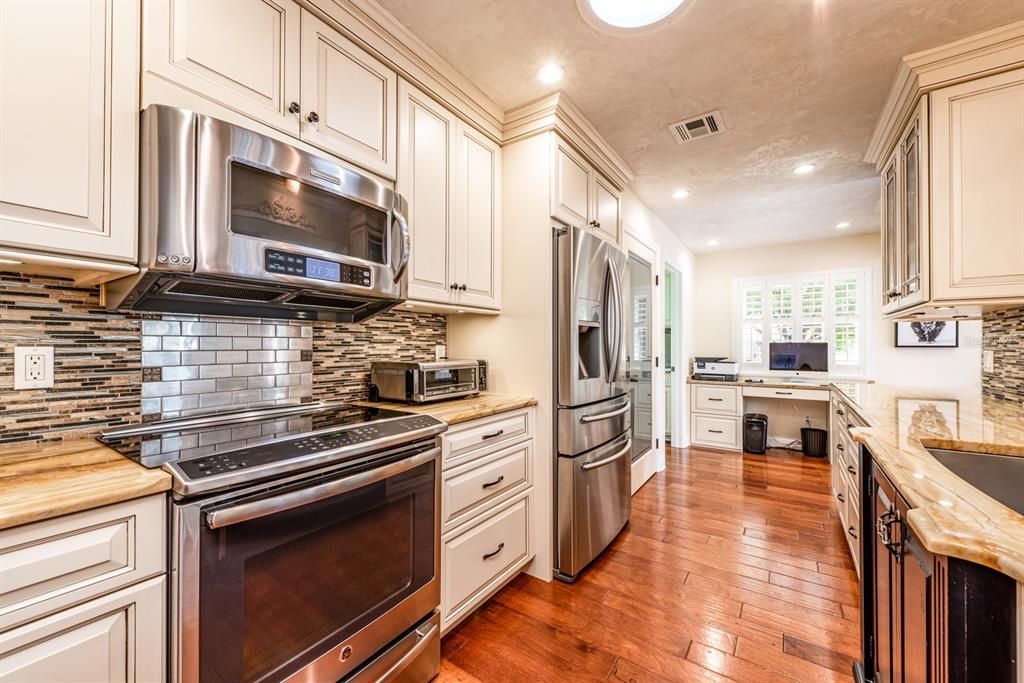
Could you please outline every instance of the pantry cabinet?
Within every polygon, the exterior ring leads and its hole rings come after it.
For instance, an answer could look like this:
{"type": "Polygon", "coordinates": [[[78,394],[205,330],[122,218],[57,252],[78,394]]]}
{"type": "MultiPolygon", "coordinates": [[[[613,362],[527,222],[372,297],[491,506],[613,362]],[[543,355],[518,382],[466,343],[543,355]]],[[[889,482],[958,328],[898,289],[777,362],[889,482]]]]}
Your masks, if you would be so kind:
{"type": "Polygon", "coordinates": [[[865,159],[875,163],[880,173],[882,245],[881,302],[883,313],[891,317],[979,315],[981,311],[1024,303],[1024,94],[1024,68],[1020,68],[1020,51],[1024,44],[1024,28],[1017,26],[995,31],[965,41],[903,58],[908,68],[899,71],[865,159]]]}
{"type": "Polygon", "coordinates": [[[402,81],[399,86],[399,139],[402,150],[398,168],[397,190],[409,201],[413,247],[409,270],[409,297],[414,300],[456,306],[490,309],[500,309],[500,150],[497,145],[410,84],[402,81]]]}
{"type": "Polygon", "coordinates": [[[49,253],[61,257],[77,256],[99,261],[92,268],[103,271],[103,261],[135,262],[137,255],[137,175],[138,143],[139,3],[110,0],[67,1],[42,3],[29,0],[0,1],[0,74],[3,110],[0,124],[0,246],[8,259],[7,250],[49,253]]]}
{"type": "Polygon", "coordinates": [[[241,3],[234,0],[154,0],[146,3],[144,18],[143,63],[146,71],[198,93],[216,102],[296,137],[300,135],[300,117],[291,105],[300,100],[300,18],[303,12],[294,0],[257,0],[241,3]]]}
{"type": "Polygon", "coordinates": [[[559,135],[552,133],[551,190],[551,216],[567,224],[585,228],[617,245],[621,240],[621,197],[614,185],[605,179],[559,135]]]}

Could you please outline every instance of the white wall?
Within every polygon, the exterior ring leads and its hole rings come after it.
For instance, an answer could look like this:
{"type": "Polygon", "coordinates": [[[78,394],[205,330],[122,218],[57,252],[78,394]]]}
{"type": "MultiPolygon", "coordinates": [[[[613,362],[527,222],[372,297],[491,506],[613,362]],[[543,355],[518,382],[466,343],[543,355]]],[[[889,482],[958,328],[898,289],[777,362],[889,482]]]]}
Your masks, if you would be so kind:
{"type": "MultiPolygon", "coordinates": [[[[664,273],[664,264],[668,264],[680,273],[681,291],[679,302],[681,310],[675,311],[681,340],[675,362],[677,372],[673,373],[672,402],[672,415],[664,416],[670,427],[673,447],[689,446],[688,393],[686,389],[685,378],[688,368],[688,359],[693,355],[695,322],[694,289],[695,256],[658,217],[630,190],[623,195],[622,209],[625,230],[639,241],[660,251],[660,261],[657,272],[664,273]]],[[[659,300],[656,314],[663,325],[664,313],[659,300]]],[[[657,384],[653,390],[659,391],[657,384]]]]}
{"type": "Polygon", "coordinates": [[[894,323],[882,320],[880,299],[880,235],[873,233],[832,239],[763,246],[757,248],[699,254],[696,259],[696,321],[694,355],[732,355],[732,282],[734,278],[757,277],[846,268],[870,267],[872,286],[870,297],[872,308],[869,376],[880,383],[895,385],[926,386],[979,386],[981,373],[981,321],[960,321],[960,347],[953,349],[897,349],[894,345],[894,323]]]}

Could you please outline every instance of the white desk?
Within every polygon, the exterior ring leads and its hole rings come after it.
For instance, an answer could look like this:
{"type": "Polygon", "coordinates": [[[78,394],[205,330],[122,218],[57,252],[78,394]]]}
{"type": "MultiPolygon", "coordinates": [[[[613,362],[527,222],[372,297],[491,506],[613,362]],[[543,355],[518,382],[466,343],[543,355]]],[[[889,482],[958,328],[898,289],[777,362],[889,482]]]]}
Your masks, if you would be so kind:
{"type": "MultiPolygon", "coordinates": [[[[831,397],[829,384],[790,383],[766,379],[763,383],[748,383],[742,380],[731,382],[696,380],[690,379],[690,401],[691,443],[696,446],[705,446],[730,450],[742,450],[743,432],[743,415],[747,412],[761,412],[748,409],[767,399],[793,401],[805,401],[820,402],[824,404],[814,417],[823,422],[822,427],[827,429],[828,403],[831,397]]],[[[773,424],[773,420],[769,419],[769,429],[773,424]]],[[[796,418],[802,424],[803,417],[796,418]]]]}

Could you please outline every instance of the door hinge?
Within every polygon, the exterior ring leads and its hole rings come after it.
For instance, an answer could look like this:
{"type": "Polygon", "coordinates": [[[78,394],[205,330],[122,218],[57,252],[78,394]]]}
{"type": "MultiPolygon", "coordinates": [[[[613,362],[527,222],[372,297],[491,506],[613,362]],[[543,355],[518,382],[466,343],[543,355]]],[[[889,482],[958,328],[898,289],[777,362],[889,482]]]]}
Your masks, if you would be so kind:
{"type": "Polygon", "coordinates": [[[655,286],[659,286],[660,282],[660,275],[655,274],[655,286]]]}
{"type": "Polygon", "coordinates": [[[655,356],[655,367],[660,367],[660,357],[655,356]]]}
{"type": "Polygon", "coordinates": [[[660,448],[660,438],[656,438],[656,449],[659,448],[660,448]]]}

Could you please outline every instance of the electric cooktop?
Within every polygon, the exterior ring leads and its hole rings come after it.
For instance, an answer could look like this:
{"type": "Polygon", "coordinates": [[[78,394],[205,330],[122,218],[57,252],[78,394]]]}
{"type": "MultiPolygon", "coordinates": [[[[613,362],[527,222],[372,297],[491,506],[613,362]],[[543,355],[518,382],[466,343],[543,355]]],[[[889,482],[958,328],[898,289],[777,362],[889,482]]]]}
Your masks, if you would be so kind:
{"type": "Polygon", "coordinates": [[[160,421],[105,433],[97,440],[148,468],[162,468],[174,477],[173,489],[177,494],[190,495],[229,488],[298,471],[364,457],[383,450],[390,451],[414,441],[430,438],[446,430],[446,423],[428,415],[414,414],[388,409],[337,403],[314,404],[264,408],[160,421]]]}

